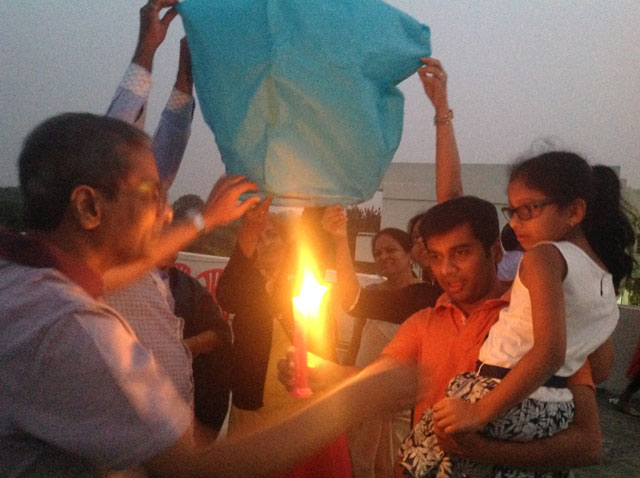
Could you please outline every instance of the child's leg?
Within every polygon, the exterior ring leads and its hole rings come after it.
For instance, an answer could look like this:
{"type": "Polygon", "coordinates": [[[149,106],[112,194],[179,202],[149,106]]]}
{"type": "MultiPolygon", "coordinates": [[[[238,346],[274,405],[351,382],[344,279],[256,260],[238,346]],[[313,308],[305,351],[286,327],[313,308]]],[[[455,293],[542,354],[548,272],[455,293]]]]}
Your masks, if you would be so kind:
{"type": "MultiPolygon", "coordinates": [[[[430,477],[467,476],[471,478],[491,477],[492,466],[478,464],[459,459],[453,460],[442,451],[438,444],[437,439],[433,431],[433,411],[430,407],[421,417],[401,446],[399,464],[404,470],[404,475],[410,477],[430,477]]],[[[449,385],[445,396],[462,398],[473,403],[493,389],[498,382],[494,379],[479,377],[472,371],[455,377],[449,385]]]]}
{"type": "Polygon", "coordinates": [[[543,402],[538,400],[526,399],[499,418],[489,423],[482,432],[492,437],[514,441],[525,441],[552,436],[558,432],[566,429],[573,418],[574,412],[573,401],[565,402],[543,402]]]}
{"type": "Polygon", "coordinates": [[[443,460],[447,458],[444,453],[437,444],[437,439],[433,431],[433,421],[432,410],[430,407],[422,416],[419,422],[415,425],[410,434],[406,437],[401,446],[400,451],[400,458],[399,465],[404,469],[404,476],[411,477],[435,477],[438,469],[447,466],[448,458],[444,463],[443,460]]]}
{"type": "MultiPolygon", "coordinates": [[[[572,401],[566,402],[545,402],[529,399],[525,399],[522,403],[511,409],[504,415],[488,424],[482,432],[492,437],[515,441],[528,441],[551,436],[558,432],[566,429],[573,418],[574,412],[574,405],[572,401]]],[[[554,472],[536,472],[500,467],[495,467],[493,477],[498,478],[563,478],[571,476],[570,471],[554,472]]]]}
{"type": "MultiPolygon", "coordinates": [[[[488,476],[503,478],[545,478],[569,476],[568,472],[552,473],[537,473],[478,464],[464,459],[448,457],[439,447],[433,431],[433,420],[432,409],[428,409],[423,415],[402,445],[400,466],[405,469],[405,476],[414,477],[428,477],[467,476],[473,478],[488,476]]],[[[552,435],[567,428],[573,416],[573,402],[543,402],[527,399],[490,424],[482,431],[491,437],[519,441],[527,441],[552,435]]],[[[479,376],[474,371],[456,376],[449,385],[445,396],[462,398],[473,403],[491,391],[500,382],[495,379],[479,376]]]]}

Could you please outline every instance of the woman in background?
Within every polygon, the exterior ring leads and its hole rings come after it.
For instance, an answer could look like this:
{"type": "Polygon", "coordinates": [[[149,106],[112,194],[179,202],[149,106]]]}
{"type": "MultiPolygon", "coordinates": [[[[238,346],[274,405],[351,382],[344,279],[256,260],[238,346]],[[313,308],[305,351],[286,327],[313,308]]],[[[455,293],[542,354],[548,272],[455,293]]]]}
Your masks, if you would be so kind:
{"type": "MultiPolygon", "coordinates": [[[[410,236],[402,230],[395,228],[387,228],[378,232],[372,240],[372,251],[378,274],[385,279],[383,282],[370,285],[366,289],[370,291],[381,290],[397,290],[413,284],[418,284],[422,282],[413,272],[412,242],[410,236]]],[[[347,365],[356,365],[363,367],[376,358],[384,347],[393,336],[400,324],[376,320],[370,320],[365,316],[358,314],[355,318],[351,342],[343,363],[347,365]]]]}
{"type": "MultiPolygon", "coordinates": [[[[396,452],[402,440],[410,432],[411,410],[405,410],[394,415],[362,423],[348,434],[354,477],[392,476],[396,452]]],[[[383,282],[369,285],[366,289],[371,291],[380,290],[396,290],[421,282],[413,272],[412,242],[408,233],[396,228],[386,228],[376,234],[372,242],[372,251],[378,274],[385,278],[383,282]]],[[[355,317],[350,345],[344,363],[348,365],[355,365],[363,368],[375,360],[394,335],[400,325],[396,323],[368,319],[363,317],[355,317]]]]}

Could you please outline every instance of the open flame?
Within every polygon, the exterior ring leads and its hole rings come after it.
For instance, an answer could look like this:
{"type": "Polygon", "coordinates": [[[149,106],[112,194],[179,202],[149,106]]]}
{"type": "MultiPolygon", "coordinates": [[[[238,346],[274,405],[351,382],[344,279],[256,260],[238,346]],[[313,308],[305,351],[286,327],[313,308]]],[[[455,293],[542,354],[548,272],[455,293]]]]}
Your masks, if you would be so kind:
{"type": "Polygon", "coordinates": [[[322,302],[324,295],[328,289],[328,287],[320,283],[317,279],[314,272],[315,267],[315,263],[312,255],[308,249],[304,247],[300,251],[300,255],[298,268],[299,272],[298,276],[299,278],[298,296],[293,297],[294,308],[307,320],[318,320],[321,310],[322,302]]]}
{"type": "Polygon", "coordinates": [[[294,307],[301,315],[306,320],[317,320],[320,314],[323,297],[328,288],[322,285],[317,281],[311,268],[305,268],[303,271],[303,276],[301,285],[299,295],[293,298],[294,307]]]}
{"type": "MultiPolygon", "coordinates": [[[[297,361],[304,362],[303,369],[316,366],[318,360],[316,356],[308,351],[309,344],[314,343],[322,347],[326,341],[324,326],[322,319],[323,315],[323,300],[328,288],[317,279],[315,273],[315,260],[307,247],[301,247],[299,254],[298,271],[298,295],[292,298],[296,328],[294,343],[296,349],[297,361]]],[[[298,391],[296,396],[308,396],[311,391],[303,386],[303,391],[298,391]]],[[[306,372],[303,372],[304,378],[300,383],[306,383],[306,372]]]]}

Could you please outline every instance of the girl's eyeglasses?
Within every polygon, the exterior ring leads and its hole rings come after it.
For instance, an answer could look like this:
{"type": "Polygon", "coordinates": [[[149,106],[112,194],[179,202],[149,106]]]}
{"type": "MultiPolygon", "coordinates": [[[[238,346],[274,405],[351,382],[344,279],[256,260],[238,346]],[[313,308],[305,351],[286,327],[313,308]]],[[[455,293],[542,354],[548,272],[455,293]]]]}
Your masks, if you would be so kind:
{"type": "Polygon", "coordinates": [[[547,199],[545,200],[524,204],[517,207],[509,207],[511,206],[500,208],[506,219],[510,221],[514,215],[517,216],[519,220],[526,221],[536,217],[544,206],[549,205],[555,202],[547,199]]]}

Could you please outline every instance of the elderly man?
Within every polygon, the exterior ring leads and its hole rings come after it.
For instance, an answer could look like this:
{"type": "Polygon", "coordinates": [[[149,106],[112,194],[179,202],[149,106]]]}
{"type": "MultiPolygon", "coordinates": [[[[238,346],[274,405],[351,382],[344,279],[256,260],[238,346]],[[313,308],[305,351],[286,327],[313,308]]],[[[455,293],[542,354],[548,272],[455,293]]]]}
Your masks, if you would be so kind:
{"type": "MultiPolygon", "coordinates": [[[[25,204],[25,218],[30,231],[27,235],[0,235],[0,415],[0,474],[10,476],[99,476],[103,471],[140,466],[162,476],[263,476],[286,468],[319,448],[357,420],[366,418],[364,403],[373,414],[416,392],[407,374],[402,387],[392,386],[393,375],[384,370],[335,390],[303,412],[265,430],[224,442],[204,443],[195,439],[193,415],[123,318],[101,300],[101,277],[106,271],[140,261],[156,243],[163,204],[160,182],[147,135],[119,120],[87,114],[64,114],[45,121],[27,137],[19,159],[20,182],[25,204]],[[390,393],[372,400],[369,395],[381,387],[390,393]]],[[[241,177],[224,177],[214,188],[199,217],[173,226],[169,243],[160,248],[163,254],[194,238],[200,228],[209,229],[239,217],[259,200],[254,197],[238,203],[239,196],[257,187],[241,177]]]]}
{"type": "MultiPolygon", "coordinates": [[[[164,270],[153,268],[138,280],[105,295],[106,302],[120,313],[132,327],[141,343],[152,352],[156,361],[170,378],[185,401],[192,403],[196,418],[217,433],[223,424],[229,404],[231,348],[231,329],[208,292],[196,280],[169,267],[176,260],[173,255],[164,265],[164,270]]],[[[140,10],[140,27],[137,44],[131,61],[108,109],[107,116],[123,120],[139,128],[144,129],[147,104],[152,85],[151,71],[156,51],[164,40],[176,12],[171,7],[160,17],[161,11],[175,4],[176,0],[149,1],[140,10]]],[[[180,42],[179,65],[175,83],[151,141],[151,148],[163,187],[169,189],[180,166],[191,131],[191,123],[195,106],[189,49],[184,38],[180,42]]],[[[187,217],[202,206],[202,202],[186,210],[177,220],[187,217]]],[[[172,220],[167,213],[167,221],[172,220]]]]}

